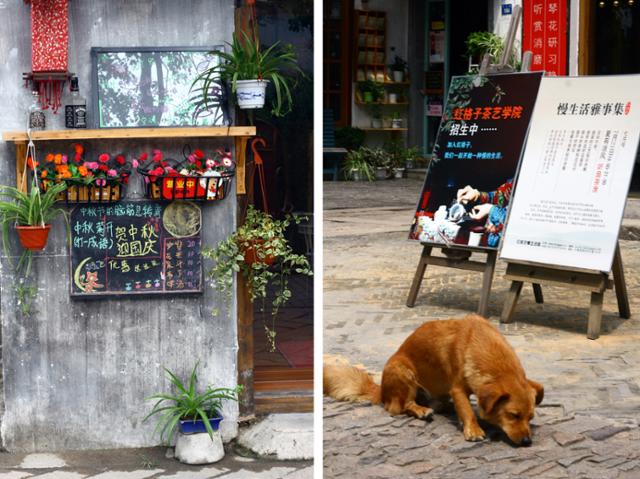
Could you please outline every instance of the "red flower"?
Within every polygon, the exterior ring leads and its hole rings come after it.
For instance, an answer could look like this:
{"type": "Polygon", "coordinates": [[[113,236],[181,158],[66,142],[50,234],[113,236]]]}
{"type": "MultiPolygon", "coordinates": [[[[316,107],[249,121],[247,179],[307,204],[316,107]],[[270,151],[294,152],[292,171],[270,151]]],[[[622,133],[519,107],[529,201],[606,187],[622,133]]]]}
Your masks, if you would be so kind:
{"type": "MultiPolygon", "coordinates": [[[[27,160],[27,164],[29,169],[33,170],[34,168],[34,164],[33,160],[31,156],[29,156],[27,160]]],[[[39,162],[35,162],[35,166],[38,166],[39,164],[39,162]]]]}
{"type": "Polygon", "coordinates": [[[146,153],[142,153],[139,157],[139,161],[142,162],[146,161],[146,160],[148,157],[148,153],[144,152],[146,153]]]}
{"type": "Polygon", "coordinates": [[[197,149],[195,149],[194,152],[195,156],[199,159],[203,159],[205,156],[205,155],[201,150],[197,149]]]}
{"type": "Polygon", "coordinates": [[[121,180],[124,184],[128,184],[129,179],[129,175],[125,173],[122,173],[121,176],[121,180]]]}
{"type": "Polygon", "coordinates": [[[150,172],[150,173],[155,175],[160,176],[164,174],[164,168],[163,168],[159,166],[150,172]]]}
{"type": "Polygon", "coordinates": [[[202,162],[197,160],[195,164],[197,169],[201,170],[202,168],[202,162]]]}
{"type": "Polygon", "coordinates": [[[103,164],[100,165],[99,165],[98,169],[103,172],[107,172],[109,169],[110,168],[107,165],[103,164]]]}
{"type": "Polygon", "coordinates": [[[124,156],[122,155],[117,155],[115,159],[118,164],[120,165],[124,165],[126,161],[124,156]]]}
{"type": "Polygon", "coordinates": [[[82,155],[80,153],[76,153],[74,157],[74,161],[77,163],[81,163],[82,161],[82,155]]]}
{"type": "Polygon", "coordinates": [[[98,161],[102,163],[107,163],[109,160],[109,155],[105,153],[104,153],[100,155],[99,154],[98,161]]]}

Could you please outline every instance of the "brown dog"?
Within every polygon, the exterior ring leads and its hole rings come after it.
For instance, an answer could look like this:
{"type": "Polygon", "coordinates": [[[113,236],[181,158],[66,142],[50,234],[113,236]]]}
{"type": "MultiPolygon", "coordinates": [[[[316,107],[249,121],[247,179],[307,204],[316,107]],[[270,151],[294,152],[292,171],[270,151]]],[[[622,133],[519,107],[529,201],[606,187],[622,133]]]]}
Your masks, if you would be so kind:
{"type": "Polygon", "coordinates": [[[474,314],[461,319],[426,322],[410,335],[385,365],[379,387],[366,372],[351,366],[325,366],[323,382],[325,394],[342,401],[370,401],[374,404],[381,404],[392,415],[404,413],[427,420],[433,413],[432,409],[419,405],[415,401],[418,390],[423,389],[433,398],[444,400],[452,399],[458,416],[463,426],[464,438],[470,442],[485,439],[485,433],[478,423],[469,399],[472,393],[478,398],[480,417],[490,423],[500,427],[515,444],[526,446],[531,445],[531,432],[529,423],[534,414],[534,407],[542,401],[544,392],[542,385],[526,378],[525,373],[514,351],[501,334],[485,319],[474,314]]]}

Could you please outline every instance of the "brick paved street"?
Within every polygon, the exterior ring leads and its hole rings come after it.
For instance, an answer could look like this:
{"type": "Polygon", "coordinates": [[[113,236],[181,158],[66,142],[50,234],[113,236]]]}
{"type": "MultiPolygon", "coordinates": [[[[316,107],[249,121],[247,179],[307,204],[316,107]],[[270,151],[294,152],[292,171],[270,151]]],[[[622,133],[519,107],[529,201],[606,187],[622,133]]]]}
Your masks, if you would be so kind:
{"type": "MultiPolygon", "coordinates": [[[[345,404],[324,398],[324,477],[344,477],[523,478],[640,478],[640,296],[640,242],[626,240],[621,243],[633,318],[626,320],[618,318],[614,293],[605,294],[602,335],[596,342],[586,339],[588,294],[561,288],[544,288],[545,305],[535,304],[531,288],[524,290],[515,315],[516,323],[499,327],[516,350],[529,377],[545,384],[545,398],[534,418],[534,445],[529,448],[513,448],[503,440],[500,431],[487,429],[491,440],[473,444],[463,440],[455,414],[438,414],[431,424],[404,416],[392,418],[379,406],[345,404]]],[[[385,362],[409,333],[424,321],[462,316],[476,309],[480,291],[480,274],[439,268],[428,269],[416,306],[411,310],[404,305],[421,246],[405,239],[420,183],[405,181],[388,207],[382,202],[377,208],[325,209],[324,239],[324,351],[332,361],[347,360],[379,375],[385,362]]],[[[333,196],[324,204],[334,208],[363,205],[349,196],[361,194],[344,183],[329,185],[324,194],[333,196]]],[[[490,307],[491,320],[495,325],[509,284],[502,278],[505,265],[498,263],[490,307]]],[[[627,212],[638,212],[634,205],[627,212]]]]}

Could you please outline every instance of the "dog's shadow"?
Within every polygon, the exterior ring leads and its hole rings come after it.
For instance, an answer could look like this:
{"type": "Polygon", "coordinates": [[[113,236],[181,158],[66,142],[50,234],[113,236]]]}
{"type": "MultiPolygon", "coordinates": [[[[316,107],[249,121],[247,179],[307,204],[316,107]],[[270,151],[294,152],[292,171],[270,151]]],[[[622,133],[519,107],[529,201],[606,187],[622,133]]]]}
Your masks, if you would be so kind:
{"type": "MultiPolygon", "coordinates": [[[[454,407],[453,403],[450,399],[446,401],[430,398],[428,394],[423,390],[418,390],[416,397],[416,403],[422,406],[433,408],[434,413],[446,419],[450,425],[452,425],[462,433],[462,428],[454,407]]],[[[480,425],[486,434],[486,439],[479,442],[501,442],[515,448],[520,446],[512,441],[500,428],[481,419],[475,411],[480,425]]],[[[532,424],[531,427],[534,431],[536,426],[532,424]]]]}

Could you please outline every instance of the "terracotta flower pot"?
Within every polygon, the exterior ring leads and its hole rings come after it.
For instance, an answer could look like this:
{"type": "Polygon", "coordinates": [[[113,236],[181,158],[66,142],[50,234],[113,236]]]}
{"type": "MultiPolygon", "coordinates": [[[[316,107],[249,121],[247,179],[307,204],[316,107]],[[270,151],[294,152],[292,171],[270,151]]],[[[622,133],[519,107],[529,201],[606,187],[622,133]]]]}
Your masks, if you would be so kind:
{"type": "Polygon", "coordinates": [[[243,252],[244,260],[246,264],[251,265],[256,263],[261,262],[267,265],[272,265],[275,261],[275,257],[272,255],[268,255],[261,259],[258,254],[258,250],[264,245],[264,240],[260,239],[250,241],[250,246],[244,247],[243,252]]]}
{"type": "Polygon", "coordinates": [[[49,232],[51,228],[50,224],[43,226],[16,226],[20,242],[24,248],[35,251],[44,249],[47,242],[49,232]]]}

